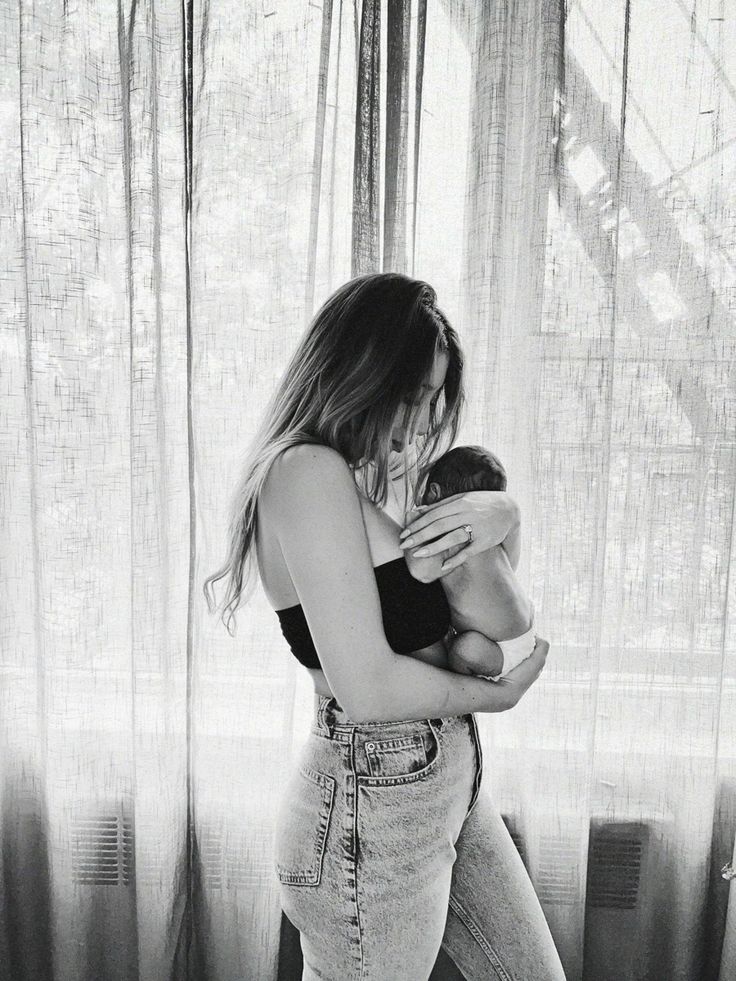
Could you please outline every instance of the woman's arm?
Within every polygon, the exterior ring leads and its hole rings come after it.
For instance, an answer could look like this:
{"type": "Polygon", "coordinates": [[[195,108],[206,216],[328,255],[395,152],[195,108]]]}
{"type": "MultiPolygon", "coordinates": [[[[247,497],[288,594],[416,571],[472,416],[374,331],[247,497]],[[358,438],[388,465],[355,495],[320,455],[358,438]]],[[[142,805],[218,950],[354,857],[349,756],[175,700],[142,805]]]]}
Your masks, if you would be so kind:
{"type": "Polygon", "coordinates": [[[401,533],[400,547],[405,550],[414,548],[413,558],[435,557],[453,547],[455,555],[439,564],[439,575],[443,575],[463,564],[467,558],[504,542],[511,532],[520,526],[520,513],[518,505],[505,491],[472,491],[449,497],[438,503],[420,508],[421,513],[410,522],[401,533]],[[468,538],[465,527],[469,523],[473,533],[472,541],[467,545],[468,538]]]}
{"type": "Polygon", "coordinates": [[[459,675],[413,658],[396,654],[389,646],[383,628],[380,603],[356,486],[348,465],[337,452],[326,446],[303,444],[285,450],[273,464],[259,499],[259,511],[275,530],[287,566],[314,641],[325,676],[335,696],[354,722],[410,720],[469,713],[504,711],[515,705],[542,670],[549,647],[541,640],[536,653],[502,686],[469,676],[459,675]]]}
{"type": "MultiPolygon", "coordinates": [[[[410,532],[402,543],[407,564],[413,577],[425,583],[431,582],[446,575],[452,568],[444,567],[444,563],[467,548],[465,544],[457,544],[429,555],[419,556],[416,553],[428,545],[430,541],[410,532]],[[412,547],[406,547],[406,539],[413,537],[419,542],[412,547]]],[[[517,506],[511,501],[512,524],[509,531],[500,543],[509,559],[512,569],[516,572],[520,559],[521,543],[520,520],[517,506]]],[[[431,508],[437,508],[442,502],[429,506],[422,510],[422,516],[427,515],[431,508]]],[[[415,529],[415,519],[407,529],[415,529]]],[[[427,524],[426,528],[432,530],[432,524],[427,524]]],[[[441,531],[437,530],[435,534],[439,535],[441,531]]]]}

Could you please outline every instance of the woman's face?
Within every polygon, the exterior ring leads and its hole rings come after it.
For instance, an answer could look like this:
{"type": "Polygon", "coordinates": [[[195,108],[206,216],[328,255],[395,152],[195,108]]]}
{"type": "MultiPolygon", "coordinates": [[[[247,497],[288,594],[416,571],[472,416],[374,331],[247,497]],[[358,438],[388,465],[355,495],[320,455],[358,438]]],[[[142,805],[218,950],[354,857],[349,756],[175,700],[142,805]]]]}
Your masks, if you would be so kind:
{"type": "Polygon", "coordinates": [[[417,435],[424,436],[427,432],[429,427],[430,405],[432,401],[437,399],[444,383],[449,363],[449,355],[445,352],[437,352],[430,377],[425,380],[420,399],[412,407],[412,415],[410,419],[408,430],[404,429],[402,423],[403,409],[397,414],[391,434],[391,449],[395,452],[402,452],[407,444],[411,445],[417,435]]]}

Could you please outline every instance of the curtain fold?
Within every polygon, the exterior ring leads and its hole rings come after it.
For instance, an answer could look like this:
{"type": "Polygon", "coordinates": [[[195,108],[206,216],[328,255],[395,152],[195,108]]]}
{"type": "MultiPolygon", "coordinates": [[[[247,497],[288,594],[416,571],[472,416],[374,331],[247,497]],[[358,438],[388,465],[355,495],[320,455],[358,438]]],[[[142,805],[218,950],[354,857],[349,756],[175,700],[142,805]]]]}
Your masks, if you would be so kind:
{"type": "Polygon", "coordinates": [[[351,277],[380,270],[380,143],[381,43],[381,0],[364,0],[361,5],[355,119],[355,142],[353,178],[352,233],[352,257],[351,277]]]}
{"type": "MultiPolygon", "coordinates": [[[[466,350],[469,404],[459,441],[484,443],[502,459],[523,514],[521,578],[535,603],[538,630],[552,645],[544,675],[513,712],[479,716],[485,781],[530,872],[571,981],[730,981],[736,974],[736,543],[736,332],[734,328],[736,127],[736,23],[717,6],[652,0],[489,2],[404,0],[302,3],[41,3],[0,8],[2,310],[0,668],[0,981],[296,979],[301,968],[297,938],[282,920],[271,856],[273,820],[312,711],[312,683],[290,655],[261,589],[238,614],[234,638],[207,611],[200,584],[224,559],[229,497],[267,398],[314,309],[344,280],[372,269],[408,269],[433,285],[466,350]]],[[[440,956],[432,981],[454,976],[440,956]]]]}
{"type": "Polygon", "coordinates": [[[21,4],[0,11],[2,46],[3,383],[2,634],[0,733],[2,903],[0,976],[6,979],[167,977],[171,963],[170,910],[175,899],[174,872],[186,836],[186,719],[182,697],[186,665],[188,526],[184,285],[182,29],[180,5],[21,4]]]}
{"type": "Polygon", "coordinates": [[[408,158],[409,146],[409,113],[408,108],[410,56],[412,48],[410,42],[410,0],[389,0],[387,5],[386,134],[384,178],[385,189],[383,269],[407,273],[406,243],[408,158]]]}
{"type": "Polygon", "coordinates": [[[418,211],[418,190],[421,147],[422,89],[424,75],[424,62],[426,39],[427,1],[423,0],[417,0],[416,20],[414,110],[413,186],[411,214],[412,221],[411,240],[411,276],[415,274],[417,223],[418,211]]]}

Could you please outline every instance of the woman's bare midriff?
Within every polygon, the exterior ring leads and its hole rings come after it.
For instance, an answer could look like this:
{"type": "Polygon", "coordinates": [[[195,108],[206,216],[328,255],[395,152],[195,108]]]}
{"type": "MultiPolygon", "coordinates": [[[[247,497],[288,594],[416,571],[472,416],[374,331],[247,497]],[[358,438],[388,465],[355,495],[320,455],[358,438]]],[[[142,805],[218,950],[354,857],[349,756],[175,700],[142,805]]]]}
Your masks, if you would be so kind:
{"type": "Polygon", "coordinates": [[[314,684],[315,690],[318,694],[321,694],[327,697],[332,697],[333,693],[330,688],[325,675],[321,669],[313,668],[307,668],[314,684]]]}

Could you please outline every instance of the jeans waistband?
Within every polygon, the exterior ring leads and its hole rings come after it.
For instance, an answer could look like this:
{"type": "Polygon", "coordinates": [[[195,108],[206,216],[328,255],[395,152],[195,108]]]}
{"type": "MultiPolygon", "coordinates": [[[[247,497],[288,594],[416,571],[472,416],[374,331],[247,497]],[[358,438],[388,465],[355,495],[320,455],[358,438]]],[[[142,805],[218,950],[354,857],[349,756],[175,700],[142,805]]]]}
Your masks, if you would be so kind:
{"type": "Polygon", "coordinates": [[[325,737],[349,741],[355,731],[365,729],[386,729],[388,732],[420,727],[428,722],[440,729],[455,717],[438,717],[430,719],[401,721],[355,723],[350,720],[348,715],[333,696],[328,697],[315,692],[314,701],[314,716],[312,729],[325,737]]]}

